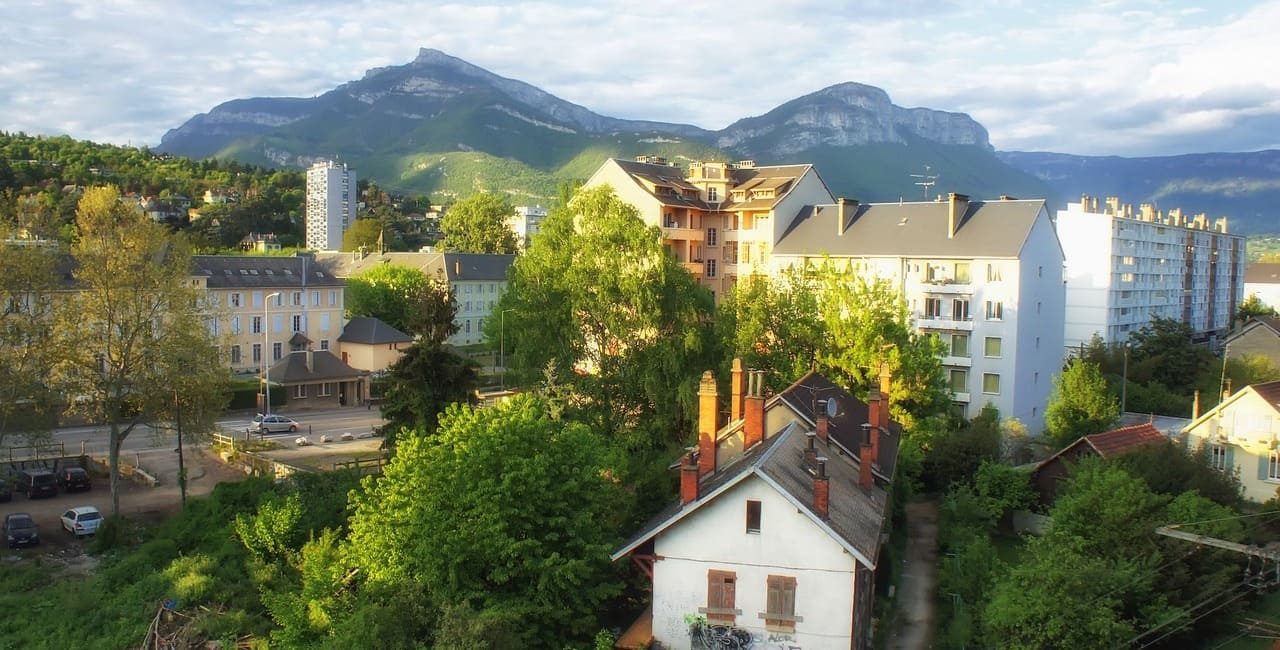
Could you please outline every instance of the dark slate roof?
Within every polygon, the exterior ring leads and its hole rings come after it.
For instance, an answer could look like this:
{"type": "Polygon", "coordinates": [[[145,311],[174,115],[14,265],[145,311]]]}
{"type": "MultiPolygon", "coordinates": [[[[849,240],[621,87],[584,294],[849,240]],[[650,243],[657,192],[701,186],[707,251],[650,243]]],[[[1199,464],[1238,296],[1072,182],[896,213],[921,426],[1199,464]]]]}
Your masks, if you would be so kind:
{"type": "Polygon", "coordinates": [[[205,277],[208,288],[215,289],[255,288],[268,289],[299,289],[307,287],[342,287],[345,283],[324,266],[316,263],[312,256],[304,254],[292,257],[274,256],[241,256],[197,255],[192,257],[193,275],[205,277]]]}
{"type": "Polygon", "coordinates": [[[515,259],[515,255],[498,255],[459,253],[444,253],[441,261],[446,278],[450,281],[504,281],[507,276],[507,271],[515,259]]]}
{"type": "Polygon", "coordinates": [[[1266,382],[1249,386],[1267,402],[1274,407],[1280,407],[1280,381],[1266,382]]]}
{"type": "Polygon", "coordinates": [[[377,318],[371,317],[354,317],[346,324],[342,333],[337,340],[343,342],[371,345],[412,342],[413,338],[377,318]]]}
{"type": "MultiPolygon", "coordinates": [[[[779,398],[784,401],[812,427],[816,424],[816,412],[817,402],[822,399],[836,399],[838,406],[835,417],[828,419],[828,435],[858,464],[863,431],[861,425],[869,421],[869,409],[867,404],[833,383],[817,372],[811,371],[779,394],[779,398]]],[[[901,426],[896,422],[891,421],[885,426],[891,431],[880,438],[880,459],[873,467],[873,472],[885,481],[891,481],[895,471],[897,454],[902,434],[901,426]]]]}
{"type": "MultiPolygon", "coordinates": [[[[787,194],[794,186],[794,181],[800,178],[813,167],[808,164],[765,166],[741,168],[731,167],[727,170],[730,183],[728,193],[741,189],[774,188],[775,198],[751,200],[734,203],[731,196],[722,197],[722,203],[709,204],[699,198],[674,194],[649,192],[653,197],[665,205],[691,207],[709,210],[769,209],[787,194]]],[[[699,188],[686,179],[686,170],[682,167],[651,163],[645,163],[614,158],[614,162],[634,178],[645,180],[656,185],[698,192],[699,188]]]]}
{"type": "Polygon", "coordinates": [[[819,255],[870,257],[896,256],[1017,258],[1046,203],[1042,200],[999,200],[995,201],[970,201],[954,236],[948,239],[950,203],[945,201],[869,204],[846,204],[846,228],[843,235],[838,234],[838,205],[805,206],[772,249],[775,255],[819,255]]]}
{"type": "Polygon", "coordinates": [[[1247,266],[1244,280],[1246,283],[1269,284],[1276,284],[1280,283],[1280,263],[1255,263],[1247,266]]]}
{"type": "Polygon", "coordinates": [[[515,259],[515,255],[495,255],[460,253],[389,252],[360,254],[355,252],[330,253],[317,254],[317,262],[338,278],[347,278],[357,275],[382,264],[392,264],[419,269],[430,278],[446,281],[502,281],[506,279],[506,272],[515,259]]]}
{"type": "Polygon", "coordinates": [[[888,492],[877,482],[869,492],[858,485],[859,469],[837,446],[818,443],[820,456],[826,456],[829,481],[829,516],[825,519],[815,513],[813,499],[813,475],[803,459],[807,440],[803,426],[792,424],[781,432],[756,445],[700,481],[698,500],[686,505],[677,500],[653,517],[641,530],[611,555],[615,561],[744,480],[754,476],[769,484],[864,565],[875,568],[888,501],[888,492]]]}
{"type": "Polygon", "coordinates": [[[342,361],[330,351],[322,350],[318,351],[294,351],[282,357],[268,372],[269,382],[284,385],[355,379],[364,376],[368,372],[353,368],[342,361]],[[307,368],[307,358],[310,354],[312,358],[312,367],[307,368]]]}
{"type": "Polygon", "coordinates": [[[1280,318],[1268,315],[1251,316],[1248,321],[1242,325],[1225,338],[1223,342],[1224,345],[1229,344],[1250,331],[1259,327],[1264,327],[1269,329],[1273,335],[1280,336],[1280,318]]]}

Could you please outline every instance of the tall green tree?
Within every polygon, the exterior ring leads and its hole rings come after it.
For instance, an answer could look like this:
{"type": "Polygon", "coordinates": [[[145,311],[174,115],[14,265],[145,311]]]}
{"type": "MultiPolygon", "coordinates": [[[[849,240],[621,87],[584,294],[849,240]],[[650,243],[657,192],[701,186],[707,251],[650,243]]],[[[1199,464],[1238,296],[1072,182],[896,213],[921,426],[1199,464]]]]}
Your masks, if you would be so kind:
{"type": "Polygon", "coordinates": [[[208,322],[212,316],[203,305],[203,293],[191,280],[191,257],[178,240],[169,237],[166,229],[120,201],[115,188],[94,188],[86,191],[77,210],[76,239],[71,248],[77,289],[62,305],[59,329],[63,336],[61,370],[69,380],[73,407],[93,421],[106,424],[109,430],[109,457],[113,513],[119,513],[119,454],[125,439],[141,424],[166,418],[172,412],[176,391],[190,391],[175,398],[183,404],[202,404],[201,410],[211,412],[225,407],[225,392],[208,388],[227,381],[208,322]]]}
{"type": "Polygon", "coordinates": [[[365,218],[354,221],[344,234],[341,246],[341,251],[356,251],[363,247],[372,251],[379,251],[379,240],[384,238],[384,225],[377,219],[365,218]]]}
{"type": "Polygon", "coordinates": [[[1128,369],[1130,377],[1141,383],[1149,379],[1185,395],[1190,393],[1191,383],[1189,379],[1197,377],[1209,367],[1213,360],[1213,355],[1207,347],[1193,342],[1194,331],[1190,325],[1175,319],[1156,317],[1150,323],[1131,335],[1132,349],[1128,369]]]}
{"type": "Polygon", "coordinates": [[[1238,304],[1236,313],[1233,316],[1233,325],[1243,324],[1252,318],[1259,316],[1277,316],[1276,310],[1272,307],[1266,304],[1255,294],[1251,294],[1238,304]]]}
{"type": "Polygon", "coordinates": [[[380,480],[366,479],[363,491],[353,493],[347,553],[369,589],[417,585],[437,607],[465,607],[504,620],[522,622],[514,631],[523,647],[559,647],[588,640],[594,632],[597,609],[620,588],[607,554],[618,540],[618,507],[623,491],[613,480],[615,461],[605,440],[582,425],[553,419],[542,399],[524,394],[490,409],[452,406],[442,418],[436,438],[407,438],[380,480]]]}
{"type": "Polygon", "coordinates": [[[25,436],[29,444],[39,441],[51,428],[61,401],[55,371],[60,353],[55,295],[61,275],[57,268],[59,250],[40,246],[2,245],[0,249],[0,444],[11,434],[19,433],[25,436]]]}
{"type": "Polygon", "coordinates": [[[444,237],[440,244],[446,250],[456,252],[490,254],[514,254],[517,250],[517,239],[515,233],[506,223],[506,218],[514,214],[513,208],[508,201],[506,195],[482,192],[458,201],[447,210],[441,220],[440,228],[444,237]]]}
{"type": "Polygon", "coordinates": [[[491,341],[503,336],[511,369],[528,380],[540,375],[551,361],[560,369],[576,369],[566,379],[582,399],[578,404],[602,430],[636,436],[633,442],[639,446],[660,446],[679,439],[687,432],[696,404],[696,384],[702,370],[712,366],[711,295],[663,248],[659,231],[644,224],[635,208],[619,199],[608,186],[579,191],[566,207],[553,209],[526,253],[518,257],[510,270],[508,288],[495,310],[504,312],[503,322],[491,317],[486,324],[486,335],[491,341]]]}
{"type": "Polygon", "coordinates": [[[1057,446],[1064,446],[1083,436],[1107,430],[1120,415],[1118,399],[1108,391],[1106,383],[1096,365],[1080,359],[1073,359],[1062,373],[1053,380],[1054,388],[1045,412],[1047,434],[1057,446]]]}
{"type": "Polygon", "coordinates": [[[419,302],[424,299],[424,292],[430,290],[430,282],[425,273],[418,269],[394,264],[385,264],[374,267],[348,279],[346,295],[346,309],[348,317],[370,317],[377,318],[403,332],[410,333],[420,312],[419,302]]]}

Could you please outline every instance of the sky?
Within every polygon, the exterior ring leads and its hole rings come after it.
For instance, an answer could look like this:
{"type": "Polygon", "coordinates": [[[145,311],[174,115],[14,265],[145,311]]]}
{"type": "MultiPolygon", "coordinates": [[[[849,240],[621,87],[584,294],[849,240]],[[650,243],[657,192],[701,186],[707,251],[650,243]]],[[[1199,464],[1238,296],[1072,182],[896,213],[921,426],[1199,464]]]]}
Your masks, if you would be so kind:
{"type": "Polygon", "coordinates": [[[165,131],[232,98],[319,95],[376,67],[409,63],[421,47],[438,49],[505,77],[517,79],[608,117],[687,123],[714,130],[836,83],[855,81],[883,88],[897,105],[967,113],[987,128],[995,149],[1098,155],[1139,156],[1280,148],[1280,21],[1280,0],[741,0],[544,0],[540,2],[398,2],[379,0],[5,0],[0,30],[0,131],[57,134],[113,144],[157,145],[165,131]]]}

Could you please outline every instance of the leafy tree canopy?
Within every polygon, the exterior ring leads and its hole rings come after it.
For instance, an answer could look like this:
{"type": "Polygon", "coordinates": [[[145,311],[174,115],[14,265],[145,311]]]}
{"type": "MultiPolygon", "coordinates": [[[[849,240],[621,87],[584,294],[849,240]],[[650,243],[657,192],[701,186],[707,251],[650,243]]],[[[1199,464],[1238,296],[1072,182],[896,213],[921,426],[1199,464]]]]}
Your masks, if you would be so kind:
{"type": "Polygon", "coordinates": [[[1054,387],[1045,414],[1047,433],[1058,447],[1066,446],[1081,436],[1106,431],[1120,414],[1118,400],[1108,391],[1106,383],[1096,365],[1080,359],[1072,359],[1066,369],[1053,380],[1054,387]]]}
{"type": "Polygon", "coordinates": [[[517,239],[515,233],[506,223],[506,218],[515,213],[505,195],[490,193],[478,193],[460,201],[449,207],[442,218],[440,226],[443,237],[441,245],[445,250],[457,252],[489,254],[514,254],[517,250],[517,239]]]}
{"type": "Polygon", "coordinates": [[[384,226],[378,219],[368,218],[355,220],[344,234],[341,246],[341,251],[355,251],[363,248],[375,252],[380,250],[380,242],[384,240],[384,226]]]}

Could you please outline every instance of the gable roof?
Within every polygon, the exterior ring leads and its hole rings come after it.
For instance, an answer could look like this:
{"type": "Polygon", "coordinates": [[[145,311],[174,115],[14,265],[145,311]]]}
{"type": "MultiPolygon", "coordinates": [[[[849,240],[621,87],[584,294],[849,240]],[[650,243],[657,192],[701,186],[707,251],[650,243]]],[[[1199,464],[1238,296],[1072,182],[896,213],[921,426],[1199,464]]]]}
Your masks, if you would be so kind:
{"type": "Polygon", "coordinates": [[[1083,436],[1061,450],[1037,464],[1033,473],[1038,471],[1053,461],[1082,447],[1087,447],[1103,458],[1111,458],[1151,443],[1169,440],[1150,422],[1144,422],[1139,424],[1123,427],[1105,432],[1083,436]]]}
{"type": "Polygon", "coordinates": [[[1249,385],[1237,391],[1193,420],[1184,430],[1190,432],[1211,418],[1216,416],[1224,409],[1249,394],[1255,394],[1260,397],[1276,411],[1280,413],[1280,381],[1262,383],[1249,385]]]}
{"type": "Polygon", "coordinates": [[[294,351],[285,355],[268,370],[268,381],[283,385],[354,379],[365,376],[367,371],[355,369],[342,361],[330,351],[320,350],[316,351],[294,351]],[[308,356],[312,358],[308,366],[308,356]]]}
{"type": "Polygon", "coordinates": [[[354,317],[345,325],[342,334],[338,337],[338,341],[351,343],[371,345],[412,342],[414,338],[375,317],[354,317]]]}
{"type": "Polygon", "coordinates": [[[1251,316],[1247,322],[1229,335],[1223,341],[1223,345],[1228,345],[1232,342],[1248,332],[1261,327],[1270,330],[1271,334],[1275,336],[1280,336],[1280,319],[1275,316],[1267,315],[1251,316]]]}
{"type": "MultiPolygon", "coordinates": [[[[811,371],[778,394],[777,398],[783,401],[799,416],[811,426],[816,426],[816,410],[818,401],[823,399],[834,400],[838,403],[835,416],[828,418],[828,434],[856,463],[860,462],[859,456],[863,432],[861,424],[869,422],[869,406],[815,371],[811,371]]],[[[873,473],[885,481],[893,480],[901,434],[901,425],[891,420],[887,426],[889,433],[880,437],[880,458],[873,466],[873,473]]]]}
{"type": "Polygon", "coordinates": [[[731,166],[726,170],[729,183],[726,193],[742,190],[772,189],[776,194],[771,198],[749,199],[733,203],[731,196],[721,197],[721,202],[709,203],[701,199],[701,191],[698,186],[688,180],[686,170],[682,167],[665,164],[641,162],[612,158],[612,162],[625,172],[652,196],[664,205],[695,208],[716,211],[728,211],[746,209],[768,209],[789,194],[798,180],[814,168],[811,164],[741,167],[731,166]],[[676,189],[677,193],[659,193],[650,191],[640,179],[650,184],[676,189]],[[695,197],[685,196],[678,191],[688,191],[699,192],[695,197]]]}
{"type": "Polygon", "coordinates": [[[291,257],[275,256],[244,256],[192,255],[193,275],[206,278],[206,286],[211,289],[259,288],[266,289],[299,289],[307,287],[340,287],[345,284],[329,268],[317,263],[309,253],[291,257]]]}
{"type": "Polygon", "coordinates": [[[1280,284],[1280,263],[1254,263],[1246,267],[1244,283],[1252,284],[1280,284]]]}
{"type": "Polygon", "coordinates": [[[383,253],[329,252],[317,254],[317,262],[340,278],[349,278],[384,264],[392,264],[420,270],[431,279],[448,282],[461,281],[505,281],[508,269],[515,259],[515,255],[425,252],[387,252],[383,253]]]}
{"type": "Polygon", "coordinates": [[[948,237],[950,203],[946,201],[866,204],[846,204],[846,227],[842,235],[838,233],[839,205],[805,206],[780,238],[773,250],[775,255],[805,255],[824,254],[859,257],[916,256],[977,258],[1017,258],[1042,212],[1046,214],[1044,200],[1000,200],[996,201],[968,201],[954,236],[948,237]]]}

